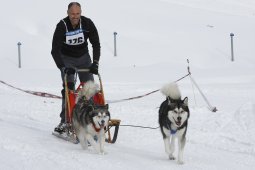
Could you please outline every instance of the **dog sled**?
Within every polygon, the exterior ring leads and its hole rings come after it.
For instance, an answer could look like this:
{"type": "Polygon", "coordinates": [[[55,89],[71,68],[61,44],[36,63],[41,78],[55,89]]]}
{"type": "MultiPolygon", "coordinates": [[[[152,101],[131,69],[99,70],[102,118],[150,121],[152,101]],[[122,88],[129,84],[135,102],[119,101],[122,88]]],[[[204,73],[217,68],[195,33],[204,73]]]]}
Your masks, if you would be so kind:
{"type": "MultiPolygon", "coordinates": [[[[66,73],[64,77],[65,95],[65,113],[67,129],[66,132],[61,134],[57,132],[52,132],[53,135],[73,143],[75,144],[79,143],[78,139],[76,136],[72,126],[72,115],[73,109],[76,103],[75,104],[77,96],[78,98],[78,93],[82,88],[84,86],[84,82],[81,82],[75,90],[70,90],[67,85],[67,75],[66,73]]],[[[110,119],[108,123],[108,127],[104,128],[106,137],[105,141],[109,143],[115,143],[117,139],[120,122],[122,120],[116,119],[110,119]]],[[[97,77],[98,77],[100,90],[93,96],[93,101],[96,106],[106,106],[106,102],[105,100],[103,88],[102,81],[100,74],[98,73],[97,77]]],[[[87,72],[90,70],[88,69],[80,69],[75,71],[75,77],[77,77],[77,73],[80,72],[87,72]]]]}

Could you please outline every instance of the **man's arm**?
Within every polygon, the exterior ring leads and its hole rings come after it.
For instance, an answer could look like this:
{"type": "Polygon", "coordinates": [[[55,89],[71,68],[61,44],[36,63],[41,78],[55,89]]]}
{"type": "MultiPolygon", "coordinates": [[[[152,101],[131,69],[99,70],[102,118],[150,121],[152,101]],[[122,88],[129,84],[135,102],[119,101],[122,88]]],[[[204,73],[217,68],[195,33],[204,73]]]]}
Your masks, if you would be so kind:
{"type": "Polygon", "coordinates": [[[100,50],[101,50],[99,37],[98,32],[94,24],[90,19],[89,21],[89,25],[90,29],[89,32],[90,30],[89,35],[89,40],[92,45],[93,51],[93,62],[97,62],[98,64],[100,57],[100,50]]]}
{"type": "Polygon", "coordinates": [[[64,40],[65,28],[64,30],[62,26],[61,27],[61,22],[57,24],[53,37],[52,44],[52,48],[51,53],[54,60],[58,68],[60,69],[65,66],[64,65],[64,64],[61,57],[61,48],[64,40]]]}

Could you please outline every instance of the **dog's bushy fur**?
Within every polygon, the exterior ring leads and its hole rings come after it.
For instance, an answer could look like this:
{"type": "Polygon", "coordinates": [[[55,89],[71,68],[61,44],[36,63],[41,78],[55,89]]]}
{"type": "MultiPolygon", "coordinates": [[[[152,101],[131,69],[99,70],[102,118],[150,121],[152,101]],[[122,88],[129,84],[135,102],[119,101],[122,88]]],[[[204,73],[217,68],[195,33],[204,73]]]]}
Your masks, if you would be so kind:
{"type": "Polygon", "coordinates": [[[160,105],[159,114],[159,122],[160,128],[163,138],[165,147],[165,151],[167,154],[170,160],[174,160],[175,158],[173,154],[175,150],[175,140],[177,137],[178,141],[178,163],[183,164],[183,152],[186,141],[186,134],[187,130],[188,120],[190,114],[188,106],[188,99],[186,96],[182,101],[180,91],[176,83],[172,83],[164,86],[161,90],[162,94],[166,96],[166,100],[160,105]]]}
{"type": "Polygon", "coordinates": [[[87,81],[80,91],[79,90],[78,95],[76,99],[76,104],[80,98],[85,97],[86,100],[92,99],[90,98],[92,97],[99,91],[99,87],[98,84],[97,84],[92,81],[87,81]]]}
{"type": "Polygon", "coordinates": [[[110,119],[110,114],[108,110],[108,105],[100,106],[96,105],[93,101],[92,97],[98,92],[98,85],[91,81],[87,82],[86,82],[82,89],[80,91],[77,97],[76,105],[74,106],[72,118],[72,123],[74,131],[78,138],[80,142],[83,149],[88,149],[88,142],[93,146],[98,153],[104,154],[105,152],[104,148],[105,140],[105,128],[107,128],[109,119],[110,119]]]}

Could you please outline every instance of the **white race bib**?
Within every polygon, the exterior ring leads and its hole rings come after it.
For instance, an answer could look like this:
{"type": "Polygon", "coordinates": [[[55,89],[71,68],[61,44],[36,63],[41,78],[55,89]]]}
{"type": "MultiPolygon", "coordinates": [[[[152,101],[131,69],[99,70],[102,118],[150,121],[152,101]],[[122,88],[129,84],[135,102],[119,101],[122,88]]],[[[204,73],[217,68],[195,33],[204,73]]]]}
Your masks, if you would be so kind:
{"type": "Polygon", "coordinates": [[[66,33],[66,44],[71,45],[79,45],[83,43],[84,43],[85,39],[84,41],[84,37],[83,30],[82,29],[78,29],[78,30],[67,32],[66,33]]]}

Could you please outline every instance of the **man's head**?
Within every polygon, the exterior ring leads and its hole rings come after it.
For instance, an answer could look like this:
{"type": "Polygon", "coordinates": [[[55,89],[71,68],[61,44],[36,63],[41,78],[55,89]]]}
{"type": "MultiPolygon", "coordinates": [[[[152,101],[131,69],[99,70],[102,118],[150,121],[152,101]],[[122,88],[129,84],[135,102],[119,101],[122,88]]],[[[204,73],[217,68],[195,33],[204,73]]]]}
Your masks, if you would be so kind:
{"type": "Polygon", "coordinates": [[[76,27],[79,23],[80,18],[81,14],[81,5],[77,2],[71,2],[68,6],[67,14],[68,14],[70,20],[73,27],[76,27]]]}

